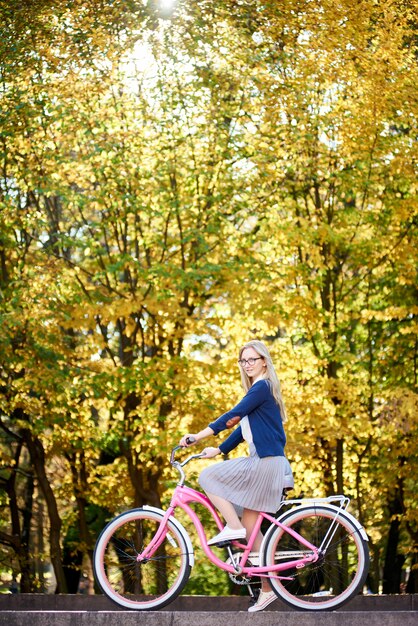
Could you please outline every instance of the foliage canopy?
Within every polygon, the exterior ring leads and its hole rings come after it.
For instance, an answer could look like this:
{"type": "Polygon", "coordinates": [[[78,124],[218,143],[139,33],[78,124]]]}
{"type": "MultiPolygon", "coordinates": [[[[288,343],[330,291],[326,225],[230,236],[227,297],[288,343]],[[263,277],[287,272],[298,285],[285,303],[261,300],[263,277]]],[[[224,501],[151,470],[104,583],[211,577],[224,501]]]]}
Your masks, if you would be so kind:
{"type": "MultiPolygon", "coordinates": [[[[297,493],[323,495],[345,491],[369,532],[375,565],[369,583],[372,590],[399,591],[402,563],[414,573],[417,565],[418,528],[414,473],[417,459],[417,99],[415,1],[223,0],[219,2],[179,0],[170,7],[156,1],[64,0],[9,1],[1,2],[0,81],[0,384],[2,513],[0,523],[2,559],[26,592],[44,584],[42,568],[35,559],[46,549],[39,537],[43,505],[49,514],[47,545],[60,592],[73,585],[65,568],[88,563],[96,535],[106,518],[125,507],[165,503],[170,476],[166,454],[184,431],[202,427],[237,401],[241,393],[235,367],[237,349],[249,338],[262,338],[269,346],[282,379],[288,410],[288,452],[296,477],[297,493]]],[[[214,592],[218,581],[205,588],[195,585],[192,591],[214,592]]],[[[417,578],[410,574],[410,588],[416,591],[417,578]]]]}

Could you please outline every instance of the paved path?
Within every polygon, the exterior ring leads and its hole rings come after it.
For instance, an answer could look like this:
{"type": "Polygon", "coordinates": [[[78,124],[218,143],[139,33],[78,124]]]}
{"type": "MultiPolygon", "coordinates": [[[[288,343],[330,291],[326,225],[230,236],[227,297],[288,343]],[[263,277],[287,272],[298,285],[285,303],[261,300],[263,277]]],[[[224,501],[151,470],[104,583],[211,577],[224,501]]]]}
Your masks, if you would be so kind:
{"type": "Polygon", "coordinates": [[[366,611],[362,612],[352,611],[341,611],[315,614],[306,612],[266,611],[255,614],[251,614],[242,611],[232,612],[178,612],[162,610],[158,612],[94,611],[0,611],[0,626],[152,626],[418,626],[418,613],[414,611],[388,611],[380,612],[366,611]]]}
{"type": "Polygon", "coordinates": [[[418,595],[388,596],[357,596],[349,604],[335,612],[301,612],[290,609],[278,600],[262,612],[254,614],[247,613],[248,601],[247,597],[216,597],[182,596],[166,608],[159,611],[142,612],[134,611],[125,611],[102,596],[28,594],[0,595],[0,626],[261,626],[418,626],[418,595]]]}
{"type": "MultiPolygon", "coordinates": [[[[90,611],[112,612],[125,610],[112,602],[104,595],[86,595],[24,594],[0,594],[0,612],[5,611],[90,611]]],[[[176,612],[227,612],[246,611],[249,603],[248,596],[192,596],[182,595],[165,608],[165,611],[176,612]]],[[[418,594],[412,595],[358,595],[338,611],[351,612],[370,612],[416,611],[418,616],[418,594]]],[[[294,611],[278,599],[264,611],[275,611],[292,612],[294,611]]]]}

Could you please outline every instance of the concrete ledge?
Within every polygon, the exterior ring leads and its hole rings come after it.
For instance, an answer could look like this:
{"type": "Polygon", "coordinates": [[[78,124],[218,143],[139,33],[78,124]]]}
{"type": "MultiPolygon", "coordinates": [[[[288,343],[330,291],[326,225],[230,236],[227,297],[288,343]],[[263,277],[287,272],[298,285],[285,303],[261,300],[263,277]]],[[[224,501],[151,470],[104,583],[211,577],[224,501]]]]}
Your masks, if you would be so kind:
{"type": "Polygon", "coordinates": [[[26,611],[3,611],[0,615],[0,626],[21,626],[30,622],[30,626],[121,626],[139,626],[171,626],[225,626],[361,626],[417,626],[417,613],[412,611],[376,612],[346,612],[342,611],[325,613],[297,612],[282,612],[278,613],[274,611],[251,614],[244,612],[229,613],[217,612],[196,612],[192,613],[160,611],[156,612],[141,612],[140,616],[135,612],[118,611],[114,612],[103,611],[93,612],[68,611],[64,612],[56,611],[35,611],[30,613],[30,618],[26,611]]]}
{"type": "MultiPolygon", "coordinates": [[[[0,594],[0,612],[5,611],[87,611],[126,612],[126,610],[113,603],[105,595],[80,595],[26,594],[0,594]]],[[[228,596],[224,597],[208,596],[184,596],[179,597],[164,609],[173,612],[213,612],[246,611],[248,607],[248,596],[228,596]]],[[[348,604],[341,608],[338,612],[379,612],[418,611],[418,595],[408,595],[359,595],[352,599],[348,604]]],[[[279,600],[266,609],[268,610],[285,612],[293,610],[279,600]]]]}

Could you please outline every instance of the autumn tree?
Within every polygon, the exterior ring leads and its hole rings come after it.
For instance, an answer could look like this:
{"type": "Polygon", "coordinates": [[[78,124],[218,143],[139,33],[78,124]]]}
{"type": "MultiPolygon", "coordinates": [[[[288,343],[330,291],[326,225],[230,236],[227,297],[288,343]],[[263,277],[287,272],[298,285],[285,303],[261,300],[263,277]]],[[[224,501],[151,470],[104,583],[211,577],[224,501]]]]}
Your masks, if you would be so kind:
{"type": "Polygon", "coordinates": [[[305,387],[305,393],[297,392],[303,401],[299,411],[311,407],[306,417],[290,429],[295,457],[308,453],[303,465],[312,465],[312,455],[320,464],[325,495],[350,489],[355,496],[362,521],[373,524],[366,506],[370,484],[364,474],[373,475],[369,445],[377,440],[376,421],[380,421],[382,394],[390,404],[385,390],[401,394],[412,388],[415,394],[416,304],[416,270],[413,249],[416,245],[416,216],[414,166],[416,162],[416,109],[411,76],[417,72],[414,52],[406,43],[411,41],[411,13],[409,5],[382,2],[378,5],[317,2],[297,8],[266,5],[247,27],[258,47],[261,105],[253,118],[254,130],[251,136],[254,190],[259,205],[254,252],[260,261],[266,260],[266,278],[260,288],[273,284],[277,295],[277,312],[289,334],[294,353],[305,354],[308,342],[316,365],[302,363],[298,377],[305,387]],[[395,340],[407,349],[402,364],[402,381],[377,367],[387,349],[373,322],[384,310],[395,340]],[[299,440],[307,437],[311,445],[303,448],[299,440]]]}
{"type": "Polygon", "coordinates": [[[378,571],[385,547],[388,569],[408,546],[416,546],[416,508],[410,469],[416,461],[416,225],[415,182],[417,109],[414,94],[416,67],[411,5],[404,2],[307,2],[179,2],[171,11],[153,3],[91,1],[49,3],[39,0],[30,4],[7,2],[1,8],[8,35],[2,41],[1,218],[1,421],[4,455],[1,480],[11,520],[0,541],[15,552],[23,577],[30,544],[10,545],[10,536],[30,531],[34,521],[19,519],[19,502],[30,501],[31,489],[41,490],[48,508],[51,553],[60,592],[67,588],[62,550],[91,556],[96,530],[118,509],[147,502],[159,506],[166,497],[167,451],[186,428],[204,425],[235,402],[241,390],[235,373],[237,348],[251,336],[267,341],[283,378],[289,413],[288,448],[300,493],[349,493],[369,533],[378,571]]]}

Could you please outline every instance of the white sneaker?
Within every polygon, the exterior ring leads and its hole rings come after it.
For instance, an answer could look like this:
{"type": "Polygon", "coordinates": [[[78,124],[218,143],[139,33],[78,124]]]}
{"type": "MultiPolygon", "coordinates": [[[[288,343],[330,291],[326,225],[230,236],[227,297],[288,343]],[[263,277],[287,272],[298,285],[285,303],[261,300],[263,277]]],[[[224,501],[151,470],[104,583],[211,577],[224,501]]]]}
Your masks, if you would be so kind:
{"type": "Polygon", "coordinates": [[[274,591],[265,592],[261,590],[256,603],[250,607],[249,606],[248,612],[255,612],[264,610],[267,606],[277,599],[277,597],[274,591]]]}
{"type": "Polygon", "coordinates": [[[235,540],[244,539],[246,536],[246,528],[234,529],[229,528],[226,524],[223,530],[214,537],[208,541],[208,545],[214,545],[225,542],[229,542],[235,540]]]}

